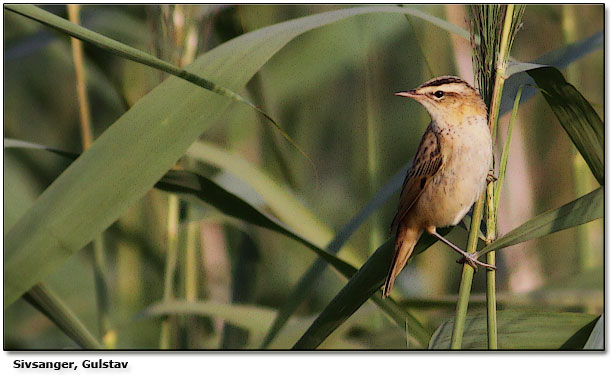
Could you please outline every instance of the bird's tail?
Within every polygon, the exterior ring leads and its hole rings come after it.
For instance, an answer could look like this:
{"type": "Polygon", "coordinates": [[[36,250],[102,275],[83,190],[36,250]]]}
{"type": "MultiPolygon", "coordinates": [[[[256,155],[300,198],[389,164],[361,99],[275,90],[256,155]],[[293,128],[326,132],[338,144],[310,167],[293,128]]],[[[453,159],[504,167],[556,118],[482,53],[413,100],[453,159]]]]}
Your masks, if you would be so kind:
{"type": "Polygon", "coordinates": [[[416,244],[422,233],[423,232],[403,225],[399,225],[395,241],[395,248],[392,262],[383,290],[383,297],[387,297],[389,295],[394,283],[395,279],[405,266],[416,244]]]}

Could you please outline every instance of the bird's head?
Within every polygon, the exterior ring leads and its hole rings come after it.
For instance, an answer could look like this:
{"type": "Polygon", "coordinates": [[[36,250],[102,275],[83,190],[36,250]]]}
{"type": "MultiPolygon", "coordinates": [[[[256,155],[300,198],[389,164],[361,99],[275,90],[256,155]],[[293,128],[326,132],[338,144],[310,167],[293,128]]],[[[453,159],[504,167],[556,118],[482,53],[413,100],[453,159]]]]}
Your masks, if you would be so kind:
{"type": "Polygon", "coordinates": [[[463,80],[457,77],[451,76],[442,76],[429,80],[413,90],[397,93],[394,95],[412,98],[424,106],[432,118],[438,123],[443,123],[452,124],[461,123],[464,118],[471,116],[487,116],[487,111],[486,106],[478,92],[473,87],[463,80]]]}

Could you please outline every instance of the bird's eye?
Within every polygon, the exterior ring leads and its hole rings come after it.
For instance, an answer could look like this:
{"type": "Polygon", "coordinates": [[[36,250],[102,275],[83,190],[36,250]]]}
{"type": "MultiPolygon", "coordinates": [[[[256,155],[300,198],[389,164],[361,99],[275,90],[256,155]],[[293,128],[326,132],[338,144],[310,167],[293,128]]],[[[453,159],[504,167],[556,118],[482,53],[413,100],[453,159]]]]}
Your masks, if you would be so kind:
{"type": "Polygon", "coordinates": [[[444,92],[442,91],[436,91],[433,95],[438,98],[442,98],[444,96],[444,92]]]}

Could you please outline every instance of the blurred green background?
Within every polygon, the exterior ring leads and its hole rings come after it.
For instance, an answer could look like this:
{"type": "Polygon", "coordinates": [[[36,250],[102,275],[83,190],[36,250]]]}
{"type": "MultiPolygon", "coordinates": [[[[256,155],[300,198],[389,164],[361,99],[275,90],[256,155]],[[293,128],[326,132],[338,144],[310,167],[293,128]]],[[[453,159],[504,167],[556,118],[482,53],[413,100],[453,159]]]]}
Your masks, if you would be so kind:
{"type": "MultiPolygon", "coordinates": [[[[272,116],[313,160],[316,169],[259,115],[246,105],[234,104],[217,125],[200,137],[257,167],[311,210],[319,221],[336,232],[371,199],[375,192],[410,160],[430,118],[416,102],[393,96],[394,92],[412,88],[437,75],[453,74],[472,82],[470,43],[418,18],[396,14],[372,14],[349,18],[302,35],[274,55],[242,93],[272,116]]],[[[4,137],[25,140],[81,153],[74,66],[69,38],[37,23],[4,10],[4,137]]],[[[270,231],[228,219],[212,209],[194,208],[183,203],[179,238],[183,245],[188,220],[197,223],[198,298],[228,303],[234,301],[276,311],[316,257],[304,246],[270,231]]],[[[182,64],[240,34],[291,19],[349,6],[311,5],[82,6],[82,26],[172,62],[182,64]]],[[[499,307],[601,313],[603,308],[603,224],[600,220],[497,252],[499,307]]],[[[104,233],[110,298],[110,317],[118,349],[158,348],[161,320],[136,316],[140,311],[163,298],[168,194],[153,189],[104,233]]],[[[505,233],[539,213],[556,208],[596,188],[596,182],[539,93],[522,106],[516,123],[499,213],[499,234],[505,233]]],[[[85,43],[87,86],[96,137],[167,76],[153,69],[110,54],[85,43]]],[[[431,331],[452,316],[462,268],[455,264],[456,256],[439,243],[413,260],[396,282],[397,295],[431,331]]],[[[603,5],[574,6],[529,5],[510,56],[525,62],[604,30],[603,5]]],[[[5,234],[45,188],[70,164],[52,153],[9,149],[4,151],[4,228],[5,234]]],[[[404,349],[405,335],[369,301],[323,344],[323,348],[404,349]]],[[[92,264],[92,249],[88,248],[74,256],[46,281],[94,333],[99,332],[92,264]]],[[[74,342],[22,299],[4,311],[4,349],[76,348],[74,342]]],[[[397,193],[356,232],[340,255],[360,265],[388,236],[388,228],[399,198],[397,193]]],[[[604,51],[598,48],[562,71],[602,116],[604,108],[604,51]]],[[[218,349],[228,331],[221,318],[197,318],[195,334],[185,332],[180,320],[176,325],[175,348],[218,349]]],[[[311,297],[301,303],[296,315],[309,323],[346,282],[329,269],[318,282],[311,297]]],[[[212,177],[230,189],[243,189],[243,176],[237,176],[224,169],[184,160],[179,163],[212,177]]],[[[467,11],[460,5],[429,5],[416,8],[466,28],[467,11]]],[[[483,310],[484,274],[475,276],[471,311],[483,310]]],[[[184,296],[184,253],[179,254],[176,297],[184,296]]],[[[460,229],[453,231],[449,240],[464,245],[468,234],[460,229]]],[[[509,116],[501,117],[498,142],[504,142],[509,116]]],[[[47,10],[66,18],[66,6],[43,6],[47,10]]],[[[294,341],[308,325],[295,328],[294,341]]],[[[256,201],[257,193],[245,192],[256,201]]]]}

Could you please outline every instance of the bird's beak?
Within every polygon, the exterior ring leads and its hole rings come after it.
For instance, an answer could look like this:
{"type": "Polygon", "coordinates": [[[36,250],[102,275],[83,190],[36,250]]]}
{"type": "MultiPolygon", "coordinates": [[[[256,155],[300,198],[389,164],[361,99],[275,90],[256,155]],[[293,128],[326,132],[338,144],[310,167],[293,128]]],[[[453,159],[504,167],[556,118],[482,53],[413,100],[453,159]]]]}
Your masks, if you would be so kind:
{"type": "Polygon", "coordinates": [[[407,97],[415,99],[422,95],[418,93],[414,90],[410,90],[408,91],[402,92],[398,92],[393,95],[407,97]]]}

